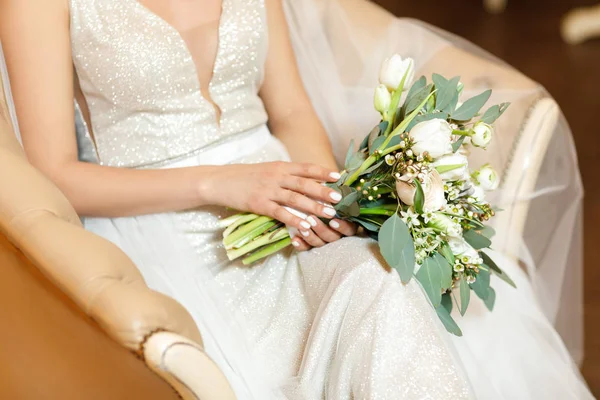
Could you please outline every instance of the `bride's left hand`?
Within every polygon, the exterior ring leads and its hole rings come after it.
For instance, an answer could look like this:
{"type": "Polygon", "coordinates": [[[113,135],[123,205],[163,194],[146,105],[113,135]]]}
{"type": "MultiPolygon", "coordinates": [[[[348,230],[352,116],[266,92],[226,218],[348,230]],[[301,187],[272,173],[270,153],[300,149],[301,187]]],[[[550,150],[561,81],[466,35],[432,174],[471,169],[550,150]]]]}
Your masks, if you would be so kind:
{"type": "Polygon", "coordinates": [[[300,230],[300,235],[293,238],[292,243],[297,250],[302,251],[308,250],[314,247],[321,247],[328,243],[330,243],[340,239],[344,236],[354,236],[357,232],[357,226],[347,221],[343,221],[338,219],[331,219],[327,225],[318,218],[314,216],[311,216],[306,219],[312,226],[312,230],[300,230]]]}

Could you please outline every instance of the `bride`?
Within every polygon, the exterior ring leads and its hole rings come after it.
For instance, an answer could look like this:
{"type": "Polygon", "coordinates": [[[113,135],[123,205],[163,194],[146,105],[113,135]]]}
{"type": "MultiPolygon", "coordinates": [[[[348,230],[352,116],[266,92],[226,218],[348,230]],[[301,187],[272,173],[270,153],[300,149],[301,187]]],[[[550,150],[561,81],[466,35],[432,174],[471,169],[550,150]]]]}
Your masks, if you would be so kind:
{"type": "MultiPolygon", "coordinates": [[[[86,228],[116,243],[134,260],[150,287],[175,298],[189,310],[202,332],[207,352],[225,373],[239,399],[593,399],[559,337],[541,311],[527,278],[512,260],[497,254],[505,269],[512,273],[520,289],[498,288],[497,310],[485,316],[475,311],[461,319],[464,338],[453,338],[445,331],[415,280],[403,286],[396,273],[388,272],[368,239],[355,237],[356,227],[334,218],[330,205],[341,199],[319,183],[337,180],[335,156],[323,124],[334,138],[336,153],[356,131],[356,126],[369,126],[373,117],[344,111],[337,89],[373,71],[382,59],[356,56],[364,75],[355,63],[344,69],[342,51],[351,64],[353,49],[332,43],[331,51],[324,51],[326,31],[343,30],[343,18],[320,25],[326,7],[341,7],[333,0],[174,0],[0,0],[0,36],[10,77],[22,141],[30,161],[60,187],[83,218],[86,228]],[[219,220],[232,210],[242,210],[271,216],[299,230],[292,249],[249,268],[228,260],[221,246],[219,220]],[[310,214],[306,221],[288,212],[286,205],[310,214]]],[[[401,35],[391,39],[382,35],[380,52],[401,42],[422,64],[449,41],[415,22],[388,19],[401,35]]],[[[363,32],[372,34],[382,28],[363,21],[363,32]]]]}

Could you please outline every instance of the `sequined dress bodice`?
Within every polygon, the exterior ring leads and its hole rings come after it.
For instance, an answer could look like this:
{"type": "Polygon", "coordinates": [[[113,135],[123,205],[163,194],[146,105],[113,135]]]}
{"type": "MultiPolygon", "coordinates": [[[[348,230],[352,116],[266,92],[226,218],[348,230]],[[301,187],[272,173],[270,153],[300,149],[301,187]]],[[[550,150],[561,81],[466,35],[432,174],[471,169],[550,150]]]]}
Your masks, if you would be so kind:
{"type": "Polygon", "coordinates": [[[81,88],[89,109],[91,125],[100,162],[106,165],[125,167],[141,167],[152,166],[182,158],[210,146],[230,139],[267,122],[267,115],[258,93],[263,77],[263,67],[267,51],[267,33],[265,8],[262,0],[222,0],[222,13],[219,25],[218,46],[212,77],[209,86],[210,97],[220,111],[220,117],[214,105],[202,95],[196,67],[189,49],[177,30],[136,0],[70,0],[72,57],[81,88]]]}

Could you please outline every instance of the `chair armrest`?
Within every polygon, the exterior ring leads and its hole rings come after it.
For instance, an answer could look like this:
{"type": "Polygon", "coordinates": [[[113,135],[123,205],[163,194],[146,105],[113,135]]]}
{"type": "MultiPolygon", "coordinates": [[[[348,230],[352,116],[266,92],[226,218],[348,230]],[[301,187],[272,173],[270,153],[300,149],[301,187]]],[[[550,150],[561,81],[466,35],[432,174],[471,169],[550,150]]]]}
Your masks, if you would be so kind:
{"type": "Polygon", "coordinates": [[[236,398],[225,376],[198,344],[179,335],[169,332],[157,332],[149,337],[144,344],[143,351],[147,365],[176,389],[185,400],[207,399],[232,400],[236,398]]]}

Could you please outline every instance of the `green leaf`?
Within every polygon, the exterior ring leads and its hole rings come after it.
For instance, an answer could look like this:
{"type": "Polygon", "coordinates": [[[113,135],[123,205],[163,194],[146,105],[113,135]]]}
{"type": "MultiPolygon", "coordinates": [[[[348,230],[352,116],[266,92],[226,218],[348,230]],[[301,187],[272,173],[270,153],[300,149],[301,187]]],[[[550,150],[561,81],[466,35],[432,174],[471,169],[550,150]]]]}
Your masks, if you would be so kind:
{"type": "Polygon", "coordinates": [[[464,275],[464,273],[461,277],[460,282],[460,310],[461,315],[464,316],[468,307],[470,300],[470,294],[471,290],[468,284],[464,275]]]}
{"type": "Polygon", "coordinates": [[[481,229],[478,229],[477,232],[489,239],[491,240],[495,234],[496,233],[494,229],[490,226],[485,226],[481,229]]]}
{"type": "Polygon", "coordinates": [[[354,222],[360,225],[365,229],[372,232],[379,232],[381,226],[369,220],[361,219],[363,218],[350,217],[349,220],[354,222]]]}
{"type": "Polygon", "coordinates": [[[426,259],[419,270],[417,271],[416,276],[430,299],[434,307],[436,307],[440,305],[442,293],[442,289],[446,289],[452,285],[452,272],[447,262],[439,253],[435,253],[434,255],[426,259]]]}
{"type": "Polygon", "coordinates": [[[499,105],[495,105],[489,108],[484,114],[480,120],[485,123],[489,124],[493,124],[506,110],[510,105],[510,103],[502,103],[499,105]]]}
{"type": "Polygon", "coordinates": [[[436,101],[436,109],[441,110],[445,108],[452,102],[453,98],[457,95],[458,91],[458,84],[460,80],[460,77],[455,77],[448,81],[442,88],[438,88],[438,91],[436,101]]]}
{"type": "Polygon", "coordinates": [[[465,139],[465,136],[461,136],[459,139],[452,144],[452,148],[454,153],[455,153],[459,150],[463,143],[465,139]]]}
{"type": "Polygon", "coordinates": [[[370,155],[374,154],[377,149],[386,141],[387,137],[383,136],[378,136],[380,137],[375,138],[373,142],[371,143],[369,143],[369,153],[370,155]]]}
{"type": "Polygon", "coordinates": [[[427,85],[427,81],[425,77],[426,76],[422,76],[414,82],[407,95],[405,104],[406,106],[407,102],[411,100],[412,98],[416,93],[427,85]]]}
{"type": "Polygon", "coordinates": [[[407,128],[411,123],[417,116],[419,112],[419,111],[431,96],[433,96],[435,92],[432,92],[423,101],[418,107],[407,116],[405,118],[394,130],[392,133],[395,135],[399,135],[404,132],[405,132],[407,128]]]}
{"type": "Polygon", "coordinates": [[[395,214],[387,219],[381,228],[378,236],[378,240],[381,253],[388,264],[398,272],[403,283],[408,283],[412,278],[415,265],[414,243],[407,226],[397,214],[395,214]]]}
{"type": "Polygon", "coordinates": [[[422,214],[423,212],[424,203],[425,199],[424,192],[421,184],[419,180],[418,179],[414,179],[414,183],[416,187],[416,190],[414,196],[414,206],[415,210],[418,214],[422,214]]]}
{"type": "Polygon", "coordinates": [[[466,164],[452,164],[450,165],[442,165],[435,167],[438,173],[442,174],[446,172],[452,171],[463,167],[466,164]]]}
{"type": "Polygon", "coordinates": [[[455,257],[448,243],[449,242],[442,242],[439,252],[448,262],[451,266],[453,266],[455,262],[455,257]]]}
{"type": "Polygon", "coordinates": [[[441,306],[445,308],[450,315],[452,312],[453,306],[452,297],[450,293],[445,293],[442,295],[441,306]]]}
{"type": "Polygon", "coordinates": [[[456,107],[458,103],[460,94],[459,94],[458,90],[457,90],[454,96],[449,104],[440,111],[442,111],[446,113],[451,114],[456,110],[456,107]]]}
{"type": "Polygon", "coordinates": [[[463,237],[467,243],[477,250],[485,248],[489,248],[491,245],[491,240],[486,237],[478,233],[474,230],[468,230],[463,232],[463,237]]]}
{"type": "Polygon", "coordinates": [[[438,91],[442,90],[448,83],[449,82],[446,78],[441,75],[435,73],[433,74],[432,75],[432,81],[434,82],[435,86],[438,91]]]}
{"type": "Polygon", "coordinates": [[[480,257],[483,259],[483,264],[489,268],[494,274],[507,283],[515,288],[516,288],[516,285],[508,275],[502,271],[490,257],[484,252],[479,252],[480,257]]]}
{"type": "Polygon", "coordinates": [[[351,168],[348,168],[348,167],[350,163],[351,159],[355,152],[354,147],[354,141],[353,138],[350,142],[346,157],[345,162],[345,169],[347,170],[351,168]]]}
{"type": "Polygon", "coordinates": [[[428,98],[428,97],[431,92],[433,85],[430,84],[424,87],[414,94],[410,100],[407,100],[405,108],[405,113],[408,114],[415,110],[419,109],[423,107],[422,102],[424,105],[424,100],[428,98]]]}
{"type": "Polygon", "coordinates": [[[478,297],[485,301],[488,297],[490,292],[490,271],[484,269],[480,269],[475,282],[469,285],[478,297]]]}
{"type": "Polygon", "coordinates": [[[495,290],[491,287],[490,286],[488,297],[484,300],[484,304],[485,304],[489,311],[493,311],[494,305],[495,305],[496,295],[495,290]]]}
{"type": "Polygon", "coordinates": [[[384,160],[382,160],[377,163],[373,165],[366,170],[360,176],[368,174],[374,171],[378,168],[383,164],[384,160]]]}
{"type": "Polygon", "coordinates": [[[377,125],[372,129],[368,135],[364,138],[359,147],[359,150],[363,150],[368,148],[369,146],[370,141],[372,137],[376,137],[380,135],[381,134],[380,125],[377,125]]]}
{"type": "Polygon", "coordinates": [[[486,91],[464,102],[464,104],[453,113],[452,112],[451,118],[458,121],[466,121],[472,119],[481,109],[485,104],[491,95],[492,91],[487,89],[486,91]]]}
{"type": "Polygon", "coordinates": [[[447,120],[448,116],[449,115],[443,112],[438,112],[436,113],[432,113],[421,115],[419,115],[413,119],[407,128],[407,131],[409,131],[416,125],[421,122],[428,121],[428,120],[437,119],[447,120]]]}
{"type": "Polygon", "coordinates": [[[448,332],[457,336],[460,337],[462,336],[462,332],[446,308],[442,306],[436,307],[436,312],[439,318],[448,332]]]}
{"type": "Polygon", "coordinates": [[[367,156],[364,152],[360,151],[358,151],[351,155],[345,167],[346,170],[349,171],[355,170],[359,168],[365,160],[366,160],[367,156]]]}

